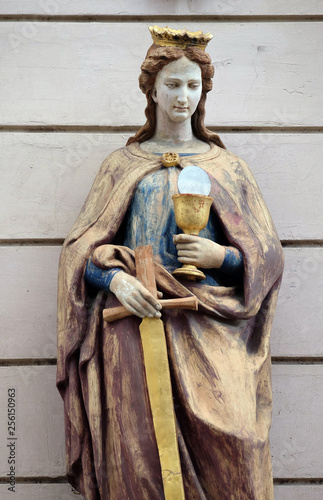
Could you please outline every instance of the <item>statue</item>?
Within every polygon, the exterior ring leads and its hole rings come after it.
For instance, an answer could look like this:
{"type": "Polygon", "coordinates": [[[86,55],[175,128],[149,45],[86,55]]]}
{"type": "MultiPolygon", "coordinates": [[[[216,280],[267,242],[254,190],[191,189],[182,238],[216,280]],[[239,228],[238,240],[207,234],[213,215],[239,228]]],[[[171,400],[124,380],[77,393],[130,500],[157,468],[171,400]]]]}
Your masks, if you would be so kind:
{"type": "Polygon", "coordinates": [[[226,150],[220,138],[204,126],[206,93],[212,89],[213,66],[205,48],[212,35],[156,27],[149,27],[154,41],[142,65],[138,84],[147,97],[146,124],[128,141],[127,146],[111,154],[103,163],[81,212],[63,246],[60,261],[58,297],[58,352],[57,385],[64,401],[66,430],[67,475],[70,482],[86,499],[163,500],[165,496],[157,443],[147,387],[139,326],[142,318],[162,318],[170,370],[182,480],[186,500],[218,499],[273,500],[273,487],[268,436],[271,419],[272,396],[271,391],[270,332],[283,269],[283,253],[275,228],[256,183],[245,162],[226,150]],[[172,196],[178,194],[177,183],[180,172],[190,165],[200,167],[208,174],[213,202],[207,226],[198,234],[183,234],[176,224],[172,196]],[[147,245],[152,246],[157,293],[151,293],[136,277],[135,249],[147,245]],[[189,297],[198,301],[198,311],[162,308],[163,300],[189,297]],[[183,264],[194,265],[205,274],[205,279],[196,281],[171,274],[183,264]],[[103,320],[102,311],[122,304],[131,315],[109,323],[103,320]]]}

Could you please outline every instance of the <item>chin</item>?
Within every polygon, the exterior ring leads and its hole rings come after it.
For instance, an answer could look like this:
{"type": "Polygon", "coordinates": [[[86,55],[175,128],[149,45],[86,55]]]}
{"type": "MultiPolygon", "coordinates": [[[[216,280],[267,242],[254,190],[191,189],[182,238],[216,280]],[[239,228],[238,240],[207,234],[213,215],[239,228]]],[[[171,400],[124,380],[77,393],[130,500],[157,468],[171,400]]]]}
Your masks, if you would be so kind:
{"type": "Polygon", "coordinates": [[[175,113],[170,117],[172,121],[176,122],[180,122],[185,121],[190,118],[191,115],[189,113],[185,112],[186,113],[175,113]]]}

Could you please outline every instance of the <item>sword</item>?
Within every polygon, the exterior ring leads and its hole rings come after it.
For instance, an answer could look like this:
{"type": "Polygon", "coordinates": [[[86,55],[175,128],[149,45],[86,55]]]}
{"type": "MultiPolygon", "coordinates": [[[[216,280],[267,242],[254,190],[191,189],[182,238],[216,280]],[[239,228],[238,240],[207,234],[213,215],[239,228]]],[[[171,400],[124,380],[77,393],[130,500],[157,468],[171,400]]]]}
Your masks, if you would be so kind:
{"type": "MultiPolygon", "coordinates": [[[[159,455],[165,500],[185,500],[183,481],[176,432],[176,423],[174,409],[165,335],[162,319],[145,317],[139,325],[144,357],[144,362],[149,398],[159,455]]],[[[135,249],[136,272],[139,280],[152,295],[157,299],[157,291],[154,268],[152,246],[146,245],[135,249]]],[[[198,304],[196,297],[183,298],[159,301],[163,307],[192,309],[197,310],[198,304]]],[[[104,320],[109,322],[132,314],[121,306],[116,308],[107,309],[103,311],[104,320]]]]}

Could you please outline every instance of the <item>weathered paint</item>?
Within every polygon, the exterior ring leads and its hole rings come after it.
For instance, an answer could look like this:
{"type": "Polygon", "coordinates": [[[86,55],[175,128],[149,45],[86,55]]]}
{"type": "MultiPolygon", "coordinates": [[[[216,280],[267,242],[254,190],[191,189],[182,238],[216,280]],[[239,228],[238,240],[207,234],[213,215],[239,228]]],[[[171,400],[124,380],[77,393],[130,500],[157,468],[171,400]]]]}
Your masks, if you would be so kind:
{"type": "MultiPolygon", "coordinates": [[[[3,238],[49,238],[65,236],[87,193],[100,163],[106,155],[124,144],[126,139],[112,134],[1,134],[2,181],[0,187],[6,187],[1,196],[3,238]]],[[[222,134],[225,143],[248,162],[256,176],[282,238],[302,239],[322,238],[319,183],[323,141],[319,135],[296,134],[289,136],[285,134],[222,134]]],[[[56,248],[51,252],[45,247],[1,248],[1,260],[6,270],[2,275],[1,289],[4,295],[1,299],[5,312],[5,320],[1,329],[3,357],[49,357],[56,338],[53,319],[56,272],[56,248]],[[49,339],[50,349],[44,349],[42,342],[49,339]],[[37,311],[36,303],[43,305],[37,311]]],[[[6,56],[6,94],[15,98],[8,103],[7,116],[13,125],[22,123],[18,115],[22,110],[24,122],[32,124],[42,122],[52,124],[53,118],[61,122],[67,109],[66,124],[72,118],[78,126],[92,109],[93,99],[76,112],[65,104],[47,98],[62,93],[72,103],[76,83],[78,104],[84,100],[84,85],[91,71],[91,63],[83,65],[84,72],[71,68],[66,84],[55,69],[42,62],[37,70],[35,63],[46,39],[47,26],[30,22],[2,25],[2,42],[9,41],[11,50],[6,56]],[[31,89],[38,73],[42,74],[41,83],[31,97],[31,89]],[[23,78],[17,77],[15,66],[31,63],[31,70],[19,68],[23,78]],[[46,96],[40,103],[41,88],[45,84],[46,96]],[[27,93],[26,84],[31,86],[27,93]]],[[[322,2],[311,0],[307,2],[290,0],[209,2],[171,2],[114,2],[46,0],[4,1],[0,4],[0,14],[21,13],[53,15],[78,14],[138,15],[143,14],[230,14],[237,15],[322,14],[322,2]]],[[[312,258],[311,248],[295,249],[302,257],[296,268],[296,286],[292,286],[295,267],[289,267],[291,249],[286,249],[287,265],[282,290],[283,306],[278,305],[277,322],[274,326],[272,352],[276,355],[322,355],[319,349],[321,338],[318,310],[321,290],[320,271],[312,273],[307,260],[312,258]],[[295,310],[304,326],[289,328],[289,323],[296,320],[295,310]]],[[[265,66],[257,64],[249,66],[250,58],[240,53],[241,63],[251,70],[248,80],[240,78],[245,75],[241,68],[232,80],[232,89],[223,75],[226,66],[237,64],[223,50],[223,29],[215,24],[219,37],[214,43],[214,57],[218,72],[215,88],[226,90],[215,100],[223,118],[224,105],[228,106],[230,125],[241,124],[238,111],[246,95],[246,88],[249,81],[251,99],[255,88],[258,93],[272,82],[273,75],[283,89],[286,73],[279,74],[279,66],[270,59],[275,53],[274,42],[268,54],[261,31],[266,24],[250,25],[255,35],[234,22],[228,25],[229,36],[225,36],[226,43],[233,33],[247,36],[254,48],[251,54],[258,58],[260,51],[273,67],[273,74],[259,72],[265,66]],[[232,105],[223,97],[228,90],[232,105]],[[242,98],[238,93],[242,84],[242,98]]],[[[298,112],[303,100],[312,95],[312,84],[305,78],[300,83],[299,74],[316,78],[315,59],[316,47],[310,59],[291,56],[290,78],[295,74],[295,86],[286,87],[279,101],[272,101],[269,94],[256,105],[261,107],[253,116],[267,116],[269,106],[273,107],[273,124],[290,124],[299,115],[301,124],[314,124],[313,118],[321,113],[298,112]]],[[[290,58],[283,53],[300,51],[303,57],[310,48],[301,43],[295,48],[295,33],[312,38],[315,47],[321,45],[315,23],[311,23],[309,29],[302,23],[291,24],[293,35],[292,44],[289,25],[281,23],[272,29],[282,47],[276,54],[281,65],[290,58]]],[[[300,422],[297,435],[309,429],[307,451],[301,456],[315,476],[317,459],[306,455],[316,437],[312,423],[313,416],[301,401],[298,407],[288,405],[291,419],[283,424],[283,441],[295,419],[300,422]]],[[[304,499],[317,500],[323,498],[322,485],[295,485],[275,486],[275,500],[304,499]]],[[[129,125],[144,118],[132,101],[144,102],[139,92],[131,94],[132,100],[126,101],[115,84],[118,101],[111,103],[114,116],[121,114],[121,122],[129,125]]],[[[63,493],[64,485],[25,485],[19,485],[19,499],[65,500],[63,493]]],[[[30,464],[32,477],[38,469],[32,470],[35,456],[41,455],[36,429],[47,428],[48,421],[40,411],[23,432],[35,436],[36,449],[23,442],[21,460],[30,464]],[[30,448],[34,454],[31,461],[30,448]]],[[[108,78],[108,72],[104,73],[101,60],[106,56],[106,41],[91,46],[89,57],[100,80],[100,90],[108,78]]],[[[61,48],[58,41],[62,24],[53,23],[51,39],[55,46],[54,55],[62,50],[63,64],[77,58],[70,57],[66,39],[61,48]]],[[[281,453],[289,464],[287,475],[298,469],[294,451],[289,447],[281,453]]],[[[143,54],[134,53],[136,43],[121,52],[127,69],[133,54],[140,61],[143,54]]],[[[24,409],[37,402],[36,397],[42,391],[36,386],[29,400],[24,401],[24,409]]],[[[305,389],[310,394],[317,394],[316,386],[311,381],[305,389]]],[[[106,111],[92,120],[93,125],[101,125],[106,111]]],[[[293,393],[293,385],[280,373],[284,385],[293,393]]],[[[217,112],[208,112],[208,123],[217,119],[217,112]]],[[[70,32],[73,39],[80,27],[75,23],[70,32]]],[[[0,485],[0,497],[5,499],[6,485],[0,485]]],[[[247,102],[240,116],[250,116],[247,102]]],[[[281,395],[281,408],[283,413],[286,397],[281,395]]],[[[51,393],[54,380],[54,375],[46,391],[51,393]]],[[[51,463],[44,473],[50,475],[53,470],[51,463]]],[[[44,383],[44,372],[39,372],[40,383],[44,383]]],[[[307,378],[306,366],[300,377],[307,378]]],[[[117,44],[112,41],[108,51],[117,44]]],[[[28,380],[28,372],[21,375],[28,380]]],[[[46,432],[51,437],[52,428],[46,432]]]]}

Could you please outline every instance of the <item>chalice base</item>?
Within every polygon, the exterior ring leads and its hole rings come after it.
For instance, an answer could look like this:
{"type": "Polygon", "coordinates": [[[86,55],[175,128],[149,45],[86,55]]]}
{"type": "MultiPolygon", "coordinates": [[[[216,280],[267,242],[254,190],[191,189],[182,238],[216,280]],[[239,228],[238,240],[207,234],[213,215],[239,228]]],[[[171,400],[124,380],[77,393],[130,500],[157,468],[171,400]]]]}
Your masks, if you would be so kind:
{"type": "Polygon", "coordinates": [[[172,273],[175,277],[181,278],[185,278],[194,281],[200,281],[206,279],[206,278],[205,274],[193,265],[185,264],[180,268],[175,269],[172,273]]]}

